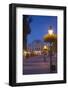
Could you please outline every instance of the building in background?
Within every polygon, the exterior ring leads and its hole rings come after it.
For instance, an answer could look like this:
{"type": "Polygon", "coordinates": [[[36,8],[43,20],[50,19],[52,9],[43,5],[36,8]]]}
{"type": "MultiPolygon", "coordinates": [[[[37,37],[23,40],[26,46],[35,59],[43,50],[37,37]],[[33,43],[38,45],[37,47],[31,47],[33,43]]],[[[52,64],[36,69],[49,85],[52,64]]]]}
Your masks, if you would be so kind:
{"type": "Polygon", "coordinates": [[[27,51],[32,52],[34,52],[38,54],[41,54],[43,49],[44,43],[40,40],[34,40],[33,42],[28,45],[27,46],[27,51]]]}

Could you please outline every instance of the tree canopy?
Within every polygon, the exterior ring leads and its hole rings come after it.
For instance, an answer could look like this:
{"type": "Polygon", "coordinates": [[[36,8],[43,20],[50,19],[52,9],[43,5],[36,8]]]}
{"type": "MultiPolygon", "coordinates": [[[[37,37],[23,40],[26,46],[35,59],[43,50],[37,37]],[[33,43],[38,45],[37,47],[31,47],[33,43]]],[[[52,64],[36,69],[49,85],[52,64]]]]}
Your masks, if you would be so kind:
{"type": "Polygon", "coordinates": [[[51,34],[48,34],[43,37],[44,38],[44,42],[56,42],[57,40],[57,35],[55,34],[49,35],[51,34]]]}

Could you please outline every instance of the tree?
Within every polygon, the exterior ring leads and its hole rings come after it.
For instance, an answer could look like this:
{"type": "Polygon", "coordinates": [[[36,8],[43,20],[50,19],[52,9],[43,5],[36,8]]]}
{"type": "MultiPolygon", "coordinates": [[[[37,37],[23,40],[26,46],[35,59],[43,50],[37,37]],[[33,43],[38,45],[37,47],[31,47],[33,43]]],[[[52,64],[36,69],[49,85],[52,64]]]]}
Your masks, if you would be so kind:
{"type": "Polygon", "coordinates": [[[27,50],[27,38],[28,34],[32,33],[31,32],[30,25],[31,19],[28,15],[24,15],[23,18],[23,46],[24,50],[27,50]]]}
{"type": "Polygon", "coordinates": [[[47,42],[51,43],[51,47],[53,52],[57,52],[57,35],[53,33],[54,34],[50,35],[48,34],[44,36],[44,41],[47,42]]]}
{"type": "Polygon", "coordinates": [[[57,40],[57,35],[53,33],[52,35],[48,34],[44,36],[44,41],[47,42],[56,42],[57,40]]]}
{"type": "Polygon", "coordinates": [[[44,36],[44,42],[49,42],[50,44],[50,48],[49,52],[50,58],[50,72],[52,72],[52,53],[53,51],[57,51],[57,35],[53,33],[51,34],[48,33],[48,34],[44,36]]]}

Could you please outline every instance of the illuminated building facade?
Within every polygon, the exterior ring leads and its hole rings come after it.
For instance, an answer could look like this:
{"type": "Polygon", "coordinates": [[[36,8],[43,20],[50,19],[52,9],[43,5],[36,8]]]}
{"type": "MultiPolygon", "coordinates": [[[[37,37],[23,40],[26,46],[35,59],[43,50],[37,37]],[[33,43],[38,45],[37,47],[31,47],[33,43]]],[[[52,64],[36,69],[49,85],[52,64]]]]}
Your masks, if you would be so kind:
{"type": "Polygon", "coordinates": [[[38,54],[42,54],[41,53],[43,49],[44,44],[43,43],[41,40],[34,40],[32,43],[27,46],[27,51],[33,52],[32,51],[38,54]]]}

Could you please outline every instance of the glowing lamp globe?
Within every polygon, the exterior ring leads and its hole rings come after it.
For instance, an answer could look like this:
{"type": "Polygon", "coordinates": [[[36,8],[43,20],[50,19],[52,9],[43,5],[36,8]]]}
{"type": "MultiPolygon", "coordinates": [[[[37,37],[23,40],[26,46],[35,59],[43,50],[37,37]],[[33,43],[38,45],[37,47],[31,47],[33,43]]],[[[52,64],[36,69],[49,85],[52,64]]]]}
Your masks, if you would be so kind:
{"type": "Polygon", "coordinates": [[[48,34],[51,35],[53,34],[53,30],[51,25],[48,30],[48,34]]]}

